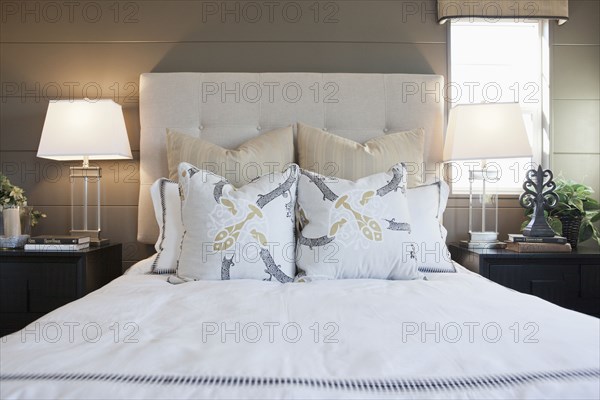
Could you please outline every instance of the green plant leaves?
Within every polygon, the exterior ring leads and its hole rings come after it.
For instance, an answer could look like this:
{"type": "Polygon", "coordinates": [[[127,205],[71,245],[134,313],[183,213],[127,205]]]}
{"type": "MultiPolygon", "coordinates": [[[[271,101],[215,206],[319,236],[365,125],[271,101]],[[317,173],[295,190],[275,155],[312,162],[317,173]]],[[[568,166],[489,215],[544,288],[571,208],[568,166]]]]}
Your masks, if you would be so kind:
{"type": "Polygon", "coordinates": [[[583,207],[585,211],[593,211],[600,210],[600,203],[598,203],[595,199],[589,198],[590,199],[586,199],[583,203],[583,207]]]}
{"type": "MultiPolygon", "coordinates": [[[[23,189],[12,184],[8,178],[4,174],[0,173],[0,209],[4,206],[22,206],[27,205],[27,199],[23,189]]],[[[46,218],[47,215],[35,210],[30,211],[31,219],[31,227],[37,224],[41,218],[46,218]]]]}
{"type": "Polygon", "coordinates": [[[558,235],[561,236],[563,228],[562,227],[562,223],[559,218],[549,217],[548,222],[553,231],[558,235]]]}
{"type": "Polygon", "coordinates": [[[0,204],[4,206],[20,206],[26,204],[27,199],[25,196],[23,189],[10,183],[10,180],[4,175],[0,173],[0,204]]]}
{"type": "Polygon", "coordinates": [[[590,224],[585,224],[584,226],[583,222],[580,231],[578,241],[583,242],[589,240],[593,235],[593,226],[590,224]]]}
{"type": "MultiPolygon", "coordinates": [[[[591,197],[594,192],[592,188],[583,184],[561,178],[555,180],[556,186],[555,192],[558,196],[559,200],[555,208],[545,213],[548,223],[557,235],[562,235],[562,224],[559,218],[567,216],[583,216],[579,235],[579,243],[592,239],[600,245],[600,230],[596,225],[600,220],[600,203],[591,197]]],[[[520,227],[522,231],[529,223],[533,214],[533,209],[525,209],[525,220],[520,227]]]]}
{"type": "MultiPolygon", "coordinates": [[[[545,213],[547,221],[549,225],[555,233],[557,235],[562,235],[562,223],[559,218],[549,216],[545,213]]],[[[527,226],[531,220],[531,216],[527,216],[525,221],[521,224],[521,226],[520,230],[523,231],[527,226]]]]}
{"type": "Polygon", "coordinates": [[[569,204],[576,208],[579,212],[583,213],[585,212],[584,209],[583,202],[581,199],[577,198],[572,198],[569,200],[569,204]]]}

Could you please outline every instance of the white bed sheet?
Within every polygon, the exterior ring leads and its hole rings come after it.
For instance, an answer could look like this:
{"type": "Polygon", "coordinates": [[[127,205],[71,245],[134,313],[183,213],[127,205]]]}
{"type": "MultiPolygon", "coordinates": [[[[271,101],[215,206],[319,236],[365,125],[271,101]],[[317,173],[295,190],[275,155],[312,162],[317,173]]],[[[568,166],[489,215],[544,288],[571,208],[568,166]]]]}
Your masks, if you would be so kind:
{"type": "Polygon", "coordinates": [[[596,398],[600,397],[600,319],[559,308],[541,299],[508,290],[462,268],[455,274],[430,274],[427,281],[350,280],[284,284],[258,281],[200,281],[171,286],[164,276],[146,275],[151,258],[136,265],[127,274],[82,299],[57,309],[21,331],[0,340],[0,397],[5,398],[418,398],[596,398]],[[230,329],[224,337],[211,331],[230,329]],[[258,326],[263,335],[256,341],[258,326]],[[302,332],[295,342],[298,326],[302,332]]]}

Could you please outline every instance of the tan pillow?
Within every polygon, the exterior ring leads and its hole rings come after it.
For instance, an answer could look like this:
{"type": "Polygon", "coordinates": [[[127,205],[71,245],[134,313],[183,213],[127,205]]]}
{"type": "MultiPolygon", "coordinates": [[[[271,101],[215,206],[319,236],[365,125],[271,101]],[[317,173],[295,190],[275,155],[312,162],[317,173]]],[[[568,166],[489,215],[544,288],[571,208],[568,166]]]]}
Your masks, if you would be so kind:
{"type": "Polygon", "coordinates": [[[298,128],[298,142],[299,164],[301,168],[316,172],[321,175],[330,176],[353,181],[378,173],[386,172],[393,166],[401,162],[405,163],[408,174],[408,187],[414,187],[422,183],[422,176],[424,145],[424,130],[420,128],[409,131],[383,135],[370,140],[363,144],[299,123],[298,128]]]}
{"type": "Polygon", "coordinates": [[[224,177],[235,187],[241,187],[256,178],[269,173],[283,171],[290,164],[294,162],[293,130],[291,126],[273,130],[251,139],[234,150],[226,149],[202,139],[168,129],[167,134],[167,154],[170,179],[177,181],[178,173],[178,165],[182,162],[187,162],[201,169],[207,170],[224,177]]]}

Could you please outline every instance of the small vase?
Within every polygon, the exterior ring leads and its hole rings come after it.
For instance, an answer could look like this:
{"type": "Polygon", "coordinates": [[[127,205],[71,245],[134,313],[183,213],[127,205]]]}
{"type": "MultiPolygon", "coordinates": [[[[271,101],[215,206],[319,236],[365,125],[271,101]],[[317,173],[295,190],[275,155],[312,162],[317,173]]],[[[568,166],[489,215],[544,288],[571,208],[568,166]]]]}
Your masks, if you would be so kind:
{"type": "Polygon", "coordinates": [[[579,239],[579,235],[582,219],[581,215],[574,216],[571,215],[559,217],[562,225],[562,235],[566,238],[568,242],[571,246],[573,250],[577,249],[579,239]]]}
{"type": "Polygon", "coordinates": [[[0,248],[18,248],[23,247],[30,235],[30,217],[31,207],[23,206],[11,206],[7,207],[3,207],[0,214],[2,218],[0,225],[0,248]]]}

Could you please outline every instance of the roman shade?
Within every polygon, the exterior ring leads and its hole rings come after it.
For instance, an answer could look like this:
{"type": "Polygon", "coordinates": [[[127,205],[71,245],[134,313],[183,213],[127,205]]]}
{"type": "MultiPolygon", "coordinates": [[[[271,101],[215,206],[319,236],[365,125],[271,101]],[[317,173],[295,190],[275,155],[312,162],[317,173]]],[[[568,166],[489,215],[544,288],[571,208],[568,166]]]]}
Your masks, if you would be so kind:
{"type": "Polygon", "coordinates": [[[513,19],[517,20],[528,19],[557,19],[560,26],[569,19],[568,4],[568,0],[477,0],[473,1],[467,0],[438,0],[438,21],[441,25],[449,19],[456,18],[482,18],[490,20],[505,19],[513,19]]]}

